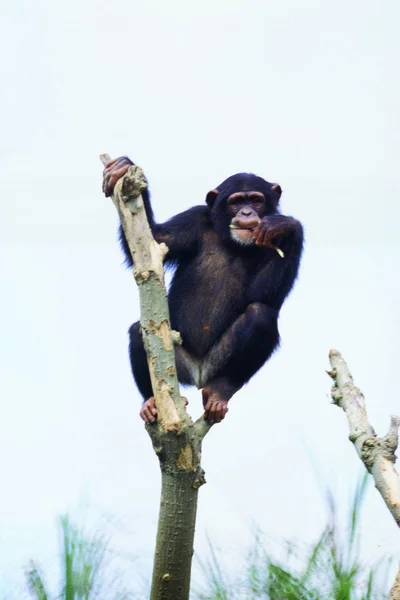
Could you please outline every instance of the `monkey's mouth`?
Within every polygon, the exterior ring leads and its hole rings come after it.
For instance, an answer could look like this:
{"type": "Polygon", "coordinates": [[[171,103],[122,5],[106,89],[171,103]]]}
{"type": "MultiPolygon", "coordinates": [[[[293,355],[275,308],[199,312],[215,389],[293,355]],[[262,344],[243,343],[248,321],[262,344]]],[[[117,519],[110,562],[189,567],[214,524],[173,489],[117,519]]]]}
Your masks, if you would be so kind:
{"type": "Polygon", "coordinates": [[[230,228],[236,230],[249,230],[253,231],[261,223],[261,219],[254,215],[247,217],[238,216],[233,219],[230,225],[230,228]]]}
{"type": "Polygon", "coordinates": [[[229,227],[232,229],[237,230],[253,230],[255,229],[257,225],[239,225],[231,223],[229,227]]]}
{"type": "Polygon", "coordinates": [[[254,243],[253,237],[255,229],[257,225],[252,224],[247,225],[243,224],[235,224],[230,224],[231,234],[232,238],[236,241],[243,244],[248,245],[254,243]]]}

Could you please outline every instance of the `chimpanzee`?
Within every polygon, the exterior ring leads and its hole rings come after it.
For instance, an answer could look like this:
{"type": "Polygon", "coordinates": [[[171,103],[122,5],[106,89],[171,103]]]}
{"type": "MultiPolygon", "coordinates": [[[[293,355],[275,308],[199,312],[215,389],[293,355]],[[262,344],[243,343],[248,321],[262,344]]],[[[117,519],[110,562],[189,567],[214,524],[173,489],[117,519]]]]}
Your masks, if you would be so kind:
{"type": "MultiPolygon", "coordinates": [[[[175,349],[178,380],[185,385],[194,385],[202,389],[205,417],[212,423],[221,422],[228,410],[228,401],[260,368],[270,357],[279,344],[278,320],[279,312],[297,277],[303,244],[303,231],[301,223],[294,218],[279,214],[278,205],[282,191],[279,185],[270,183],[255,174],[240,173],[233,175],[207,194],[205,205],[195,206],[173,217],[164,224],[156,224],[147,189],[142,195],[150,227],[157,242],[164,242],[169,250],[164,262],[175,267],[168,297],[172,329],[180,332],[183,343],[175,349]]],[[[138,321],[129,330],[130,342],[129,351],[133,375],[144,400],[140,414],[146,423],[154,422],[157,413],[138,321]]],[[[103,191],[107,197],[111,195],[117,180],[125,174],[132,162],[128,157],[120,157],[107,163],[103,178],[103,191]]],[[[127,263],[132,266],[130,252],[121,227],[120,237],[127,263]]]]}

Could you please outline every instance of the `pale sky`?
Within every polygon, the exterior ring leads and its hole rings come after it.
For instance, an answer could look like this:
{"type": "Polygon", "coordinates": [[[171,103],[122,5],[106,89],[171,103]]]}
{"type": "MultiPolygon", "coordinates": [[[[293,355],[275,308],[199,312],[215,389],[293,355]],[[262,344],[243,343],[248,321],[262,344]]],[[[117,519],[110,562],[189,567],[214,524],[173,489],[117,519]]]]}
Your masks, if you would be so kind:
{"type": "MultiPolygon", "coordinates": [[[[282,348],[233,400],[227,420],[214,428],[204,442],[203,461],[208,484],[200,490],[196,549],[204,558],[206,530],[233,569],[244,554],[254,523],[270,535],[312,542],[327,520],[323,489],[331,485],[344,512],[362,466],[349,440],[345,413],[330,405],[329,348],[340,349],[366,399],[370,421],[381,436],[387,432],[390,414],[400,413],[397,354],[399,334],[400,180],[399,6],[398,1],[344,0],[228,0],[195,2],[150,0],[70,0],[66,2],[17,0],[2,5],[1,184],[4,211],[0,223],[2,290],[0,369],[0,452],[2,488],[0,503],[0,590],[22,586],[21,566],[34,556],[49,572],[57,568],[56,516],[86,498],[93,509],[129,521],[129,535],[114,536],[113,545],[131,550],[144,574],[150,574],[159,502],[159,466],[139,416],[140,398],[131,377],[127,351],[127,328],[139,317],[138,294],[133,278],[124,268],[116,239],[117,217],[111,201],[102,197],[100,153],[127,154],[144,168],[149,180],[156,217],[162,220],[204,200],[207,191],[236,171],[252,171],[283,186],[282,211],[302,220],[307,235],[300,278],[280,317],[282,348]]],[[[398,531],[381,498],[371,485],[363,515],[363,556],[367,562],[387,554],[400,558],[398,531]]],[[[191,415],[201,414],[201,393],[192,388],[188,393],[191,415]]]]}

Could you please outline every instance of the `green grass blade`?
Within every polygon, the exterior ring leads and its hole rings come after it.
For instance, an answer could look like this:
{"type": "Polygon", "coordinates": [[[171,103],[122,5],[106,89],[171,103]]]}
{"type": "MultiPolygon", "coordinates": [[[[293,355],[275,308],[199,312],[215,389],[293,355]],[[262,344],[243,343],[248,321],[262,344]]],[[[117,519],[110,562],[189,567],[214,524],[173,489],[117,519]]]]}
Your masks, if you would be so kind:
{"type": "Polygon", "coordinates": [[[369,473],[366,471],[361,479],[358,483],[355,491],[351,509],[350,529],[349,542],[349,550],[351,551],[354,547],[361,510],[362,505],[365,498],[367,488],[369,481],[369,473]]]}
{"type": "Polygon", "coordinates": [[[50,595],[47,593],[45,584],[43,579],[37,567],[34,562],[31,562],[29,566],[25,571],[25,575],[29,592],[35,600],[50,600],[50,595]]]}

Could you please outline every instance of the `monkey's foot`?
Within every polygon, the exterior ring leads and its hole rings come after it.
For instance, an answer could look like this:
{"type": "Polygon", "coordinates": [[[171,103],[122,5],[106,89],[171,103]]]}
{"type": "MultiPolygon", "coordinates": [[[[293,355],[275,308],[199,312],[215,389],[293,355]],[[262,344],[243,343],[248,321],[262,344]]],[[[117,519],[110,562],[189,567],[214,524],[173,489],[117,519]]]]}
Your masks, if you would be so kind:
{"type": "Polygon", "coordinates": [[[205,411],[204,415],[207,420],[212,424],[221,422],[224,418],[229,409],[228,408],[228,400],[222,399],[219,393],[213,391],[206,387],[202,389],[203,398],[203,402],[205,411]]]}
{"type": "MultiPolygon", "coordinates": [[[[155,404],[155,398],[152,396],[144,402],[141,408],[140,413],[141,418],[148,424],[155,422],[157,415],[157,410],[155,404]]],[[[189,405],[186,397],[180,396],[185,406],[189,405]]]]}
{"type": "Polygon", "coordinates": [[[140,411],[140,415],[143,420],[148,424],[152,423],[156,420],[157,414],[157,410],[155,406],[155,398],[152,396],[143,403],[140,411]]]}

